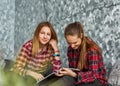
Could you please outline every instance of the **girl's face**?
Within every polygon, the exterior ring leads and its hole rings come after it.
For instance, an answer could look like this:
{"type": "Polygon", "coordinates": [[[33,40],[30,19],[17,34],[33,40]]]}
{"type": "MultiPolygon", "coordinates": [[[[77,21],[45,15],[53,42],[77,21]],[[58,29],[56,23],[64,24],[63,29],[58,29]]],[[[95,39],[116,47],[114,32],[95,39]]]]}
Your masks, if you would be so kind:
{"type": "Polygon", "coordinates": [[[42,27],[41,31],[39,33],[39,40],[41,44],[45,45],[46,44],[50,41],[51,37],[51,32],[49,27],[45,26],[43,27],[42,27]]]}
{"type": "Polygon", "coordinates": [[[71,36],[73,35],[67,35],[66,38],[66,40],[69,46],[70,46],[74,49],[78,49],[81,44],[81,38],[76,35],[71,36]]]}

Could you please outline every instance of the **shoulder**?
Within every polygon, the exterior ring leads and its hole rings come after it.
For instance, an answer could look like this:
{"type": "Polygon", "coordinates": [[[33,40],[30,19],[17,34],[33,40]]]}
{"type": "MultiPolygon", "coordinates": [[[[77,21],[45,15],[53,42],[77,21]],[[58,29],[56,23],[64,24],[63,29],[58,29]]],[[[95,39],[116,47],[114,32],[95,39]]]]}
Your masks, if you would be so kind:
{"type": "Polygon", "coordinates": [[[92,42],[94,42],[93,39],[87,36],[86,35],[86,40],[88,44],[92,42]]]}
{"type": "Polygon", "coordinates": [[[22,47],[29,48],[27,47],[32,47],[32,40],[29,40],[25,42],[22,47]]]}
{"type": "Polygon", "coordinates": [[[88,50],[87,48],[87,53],[91,54],[92,53],[97,53],[97,50],[94,48],[89,48],[88,50]]]}
{"type": "Polygon", "coordinates": [[[90,56],[94,56],[92,55],[97,56],[101,56],[101,54],[97,51],[98,50],[94,48],[91,48],[87,49],[87,55],[90,56]]]}
{"type": "Polygon", "coordinates": [[[100,60],[102,57],[102,56],[95,48],[91,48],[87,50],[87,58],[90,60],[94,60],[92,59],[96,60],[100,60]]]}

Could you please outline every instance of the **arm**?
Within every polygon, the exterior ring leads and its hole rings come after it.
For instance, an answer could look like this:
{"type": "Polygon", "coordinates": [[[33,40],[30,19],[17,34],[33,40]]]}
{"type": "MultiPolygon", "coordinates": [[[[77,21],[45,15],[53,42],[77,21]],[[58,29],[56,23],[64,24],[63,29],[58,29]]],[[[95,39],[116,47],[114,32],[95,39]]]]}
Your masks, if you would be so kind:
{"type": "Polygon", "coordinates": [[[14,71],[23,76],[27,75],[32,77],[37,80],[40,80],[44,78],[42,75],[43,74],[40,74],[31,70],[26,69],[25,67],[27,63],[27,57],[28,59],[30,52],[31,54],[30,50],[31,52],[30,48],[31,50],[30,46],[31,48],[30,42],[26,42],[28,43],[24,44],[17,58],[13,68],[14,71]]]}
{"type": "Polygon", "coordinates": [[[14,65],[13,70],[19,74],[25,76],[27,71],[25,68],[25,66],[27,62],[27,57],[28,55],[26,53],[27,49],[23,46],[18,56],[14,65]]]}
{"type": "Polygon", "coordinates": [[[42,74],[29,70],[27,70],[26,75],[28,75],[32,77],[38,81],[44,79],[44,76],[42,74]]]}
{"type": "MultiPolygon", "coordinates": [[[[60,56],[55,56],[53,58],[53,64],[52,62],[53,67],[53,71],[56,72],[58,72],[61,67],[61,63],[60,56]]],[[[54,52],[53,54],[58,54],[61,55],[60,54],[57,43],[53,38],[49,43],[53,48],[54,52]]]]}
{"type": "Polygon", "coordinates": [[[88,55],[87,54],[88,57],[87,58],[89,67],[88,65],[88,71],[84,72],[80,71],[81,72],[77,72],[77,77],[76,80],[77,78],[77,83],[79,83],[84,82],[82,83],[92,82],[96,79],[99,78],[99,61],[100,59],[98,58],[102,57],[95,51],[97,50],[92,50],[87,53],[88,55]]]}

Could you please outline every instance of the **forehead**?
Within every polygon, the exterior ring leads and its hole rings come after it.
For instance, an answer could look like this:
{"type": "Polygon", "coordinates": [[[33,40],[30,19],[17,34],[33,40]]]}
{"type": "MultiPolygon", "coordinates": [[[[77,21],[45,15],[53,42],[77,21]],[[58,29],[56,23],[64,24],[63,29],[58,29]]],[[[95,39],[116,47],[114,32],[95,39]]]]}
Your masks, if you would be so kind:
{"type": "Polygon", "coordinates": [[[50,28],[46,26],[44,26],[40,29],[42,30],[40,31],[51,32],[50,28]]]}
{"type": "Polygon", "coordinates": [[[70,35],[67,35],[69,36],[66,36],[67,41],[73,43],[71,42],[75,42],[79,39],[77,35],[72,35],[74,36],[70,35]]]}

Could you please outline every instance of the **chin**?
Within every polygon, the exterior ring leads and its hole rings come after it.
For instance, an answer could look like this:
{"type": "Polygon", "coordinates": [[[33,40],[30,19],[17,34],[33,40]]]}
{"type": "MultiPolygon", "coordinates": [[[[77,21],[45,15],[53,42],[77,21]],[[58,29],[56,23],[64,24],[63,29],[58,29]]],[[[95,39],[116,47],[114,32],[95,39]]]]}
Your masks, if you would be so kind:
{"type": "Polygon", "coordinates": [[[41,44],[45,45],[49,42],[41,42],[41,44]]]}
{"type": "Polygon", "coordinates": [[[77,48],[78,50],[78,47],[74,47],[76,48],[72,48],[76,50],[77,48]]]}

